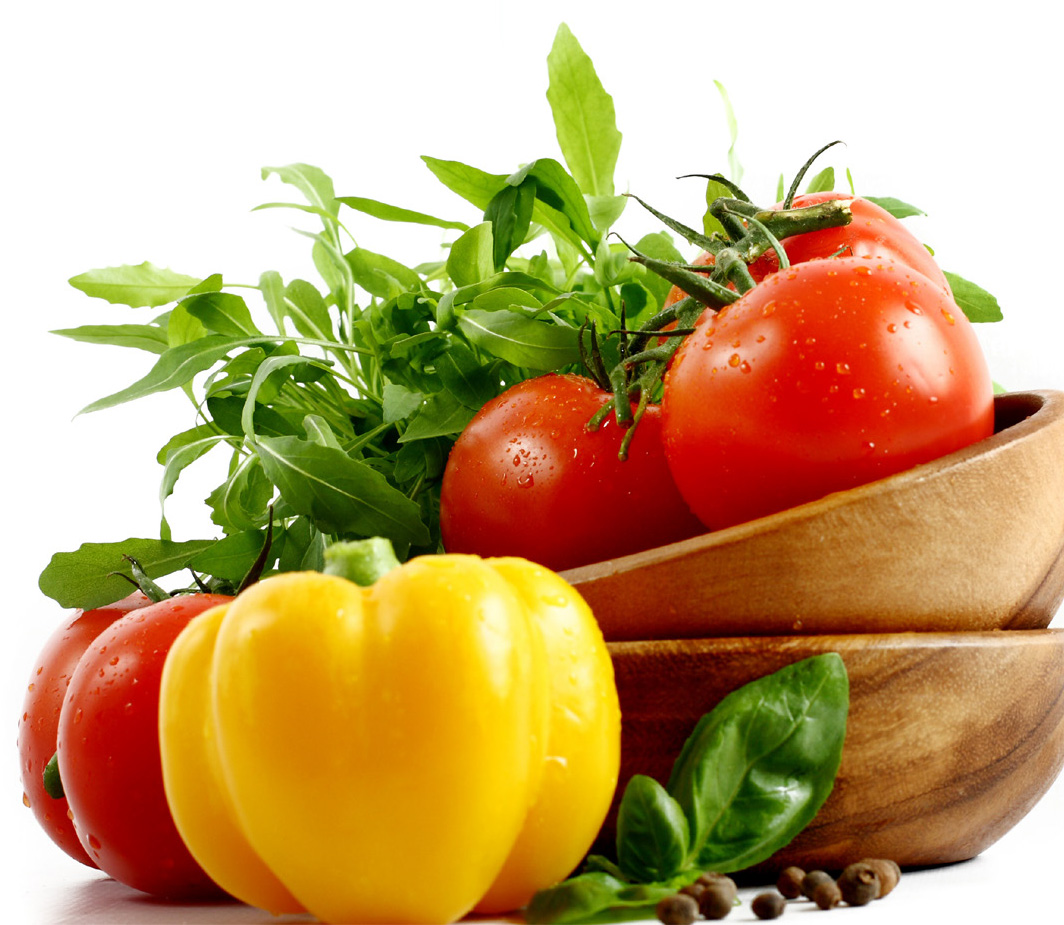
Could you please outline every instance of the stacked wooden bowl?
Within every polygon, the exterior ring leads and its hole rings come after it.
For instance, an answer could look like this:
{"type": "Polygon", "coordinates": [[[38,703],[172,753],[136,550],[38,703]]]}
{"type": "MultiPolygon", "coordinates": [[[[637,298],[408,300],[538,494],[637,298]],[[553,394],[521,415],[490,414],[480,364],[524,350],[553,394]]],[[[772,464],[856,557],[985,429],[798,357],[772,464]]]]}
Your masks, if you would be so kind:
{"type": "MultiPolygon", "coordinates": [[[[664,783],[681,746],[698,719],[735,687],[810,655],[837,651],[849,670],[851,705],[842,762],[832,794],[807,830],[764,866],[771,870],[790,863],[832,869],[864,856],[889,857],[906,866],[962,861],[981,852],[1017,823],[1047,790],[1064,764],[1064,630],[1048,628],[1064,596],[1064,392],[1038,391],[997,396],[995,435],[966,449],[892,477],[740,526],[564,573],[595,610],[613,656],[623,716],[620,794],[632,773],[649,774],[664,783]]],[[[602,837],[612,838],[612,810],[602,837]]]]}

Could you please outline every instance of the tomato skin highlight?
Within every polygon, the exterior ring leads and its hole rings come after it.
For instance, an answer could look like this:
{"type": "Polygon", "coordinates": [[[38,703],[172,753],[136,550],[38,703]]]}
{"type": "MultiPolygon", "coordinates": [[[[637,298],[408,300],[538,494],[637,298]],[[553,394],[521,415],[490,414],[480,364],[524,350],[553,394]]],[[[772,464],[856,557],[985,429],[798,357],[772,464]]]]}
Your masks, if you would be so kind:
{"type": "Polygon", "coordinates": [[[441,488],[440,519],[443,542],[448,552],[472,553],[483,556],[519,556],[559,571],[669,543],[703,532],[703,528],[684,503],[672,481],[661,444],[661,418],[658,406],[648,407],[632,439],[628,459],[620,462],[617,456],[624,433],[611,413],[596,432],[585,429],[588,421],[611,397],[588,378],[567,374],[550,374],[518,383],[483,407],[455,442],[448,460],[441,488]]]}
{"type": "Polygon", "coordinates": [[[159,745],[158,718],[162,667],[173,640],[194,616],[231,598],[222,595],[196,594],[171,598],[126,614],[97,636],[78,662],[66,691],[58,725],[59,769],[79,841],[95,864],[112,878],[135,889],[165,898],[218,897],[222,893],[192,858],[178,834],[165,798],[159,745]]]}
{"type": "Polygon", "coordinates": [[[53,798],[44,791],[43,770],[56,751],[60,712],[67,686],[80,658],[98,635],[130,611],[150,605],[150,599],[138,591],[113,604],[86,611],[78,610],[67,618],[46,642],[36,661],[28,686],[18,726],[18,746],[24,799],[40,825],[57,846],[72,858],[92,868],[97,866],[82,847],[68,813],[68,803],[65,797],[53,798]]]}
{"type": "Polygon", "coordinates": [[[993,387],[983,355],[970,323],[945,291],[912,268],[890,261],[851,257],[809,261],[772,275],[718,314],[707,311],[675,356],[664,381],[663,428],[666,455],[677,486],[695,513],[713,530],[735,525],[899,472],[969,445],[993,433],[993,387]]]}

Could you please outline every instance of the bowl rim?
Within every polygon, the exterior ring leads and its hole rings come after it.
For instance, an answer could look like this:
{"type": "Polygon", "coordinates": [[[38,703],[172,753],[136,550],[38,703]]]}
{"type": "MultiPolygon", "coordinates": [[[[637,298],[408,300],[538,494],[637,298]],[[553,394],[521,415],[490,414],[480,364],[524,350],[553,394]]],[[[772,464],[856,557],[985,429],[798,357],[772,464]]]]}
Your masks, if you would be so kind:
{"type": "Polygon", "coordinates": [[[839,507],[853,504],[878,495],[886,495],[904,489],[907,485],[939,477],[945,472],[967,466],[988,455],[998,454],[1013,446],[1027,441],[1050,426],[1064,424],[1064,390],[1042,389],[999,393],[994,396],[995,429],[994,434],[951,453],[863,485],[830,494],[806,503],[750,521],[646,550],[561,571],[560,576],[576,587],[606,577],[731,544],[797,520],[808,520],[839,507]]]}

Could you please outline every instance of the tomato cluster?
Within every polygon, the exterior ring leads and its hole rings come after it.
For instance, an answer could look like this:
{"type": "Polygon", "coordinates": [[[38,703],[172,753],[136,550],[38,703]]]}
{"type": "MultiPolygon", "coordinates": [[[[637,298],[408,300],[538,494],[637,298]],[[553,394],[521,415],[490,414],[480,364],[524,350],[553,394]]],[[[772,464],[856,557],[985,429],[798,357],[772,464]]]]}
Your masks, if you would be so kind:
{"type": "Polygon", "coordinates": [[[67,854],[86,865],[99,868],[119,882],[157,896],[179,898],[219,895],[219,890],[189,855],[173,823],[163,788],[158,731],[158,709],[162,666],[174,638],[195,615],[229,598],[212,594],[183,595],[154,603],[139,591],[113,605],[77,613],[59,627],[43,648],[30,679],[17,732],[24,799],[45,831],[67,854]],[[63,796],[52,796],[45,787],[44,770],[56,754],[63,796]]]}
{"type": "MultiPolygon", "coordinates": [[[[609,397],[588,380],[553,375],[523,382],[484,407],[454,445],[444,476],[440,510],[443,541],[449,551],[523,555],[555,568],[570,568],[755,519],[928,462],[993,433],[993,386],[972,325],[954,301],[946,278],[928,250],[892,215],[873,202],[832,192],[797,196],[792,207],[801,208],[836,198],[849,200],[851,223],[782,239],[790,267],[782,268],[772,249],[749,265],[756,285],[721,311],[706,310],[673,358],[664,377],[660,407],[652,406],[639,424],[628,462],[615,458],[622,434],[616,422],[593,433],[585,425],[609,397]]],[[[703,252],[694,263],[711,267],[714,255],[703,252]]],[[[665,304],[677,302],[685,294],[674,288],[665,304]]]]}

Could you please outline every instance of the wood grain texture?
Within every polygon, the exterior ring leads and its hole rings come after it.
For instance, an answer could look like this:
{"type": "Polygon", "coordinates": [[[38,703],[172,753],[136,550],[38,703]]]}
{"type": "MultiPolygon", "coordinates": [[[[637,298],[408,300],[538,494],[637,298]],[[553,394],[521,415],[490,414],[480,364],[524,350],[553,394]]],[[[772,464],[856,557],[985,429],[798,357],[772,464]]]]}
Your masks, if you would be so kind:
{"type": "Polygon", "coordinates": [[[1064,597],[1064,393],[1046,390],[997,396],[995,435],[966,449],[880,481],[726,530],[562,573],[591,604],[608,641],[740,636],[864,632],[942,631],[1045,628],[1064,597]]]}
{"type": "MultiPolygon", "coordinates": [[[[863,856],[889,857],[904,865],[939,864],[967,859],[983,851],[1017,823],[1048,789],[1064,765],[1064,629],[1001,632],[869,634],[835,636],[682,640],[610,643],[622,710],[622,764],[617,800],[631,774],[644,773],[666,782],[676,755],[698,718],[738,686],[805,657],[831,651],[841,654],[850,676],[851,706],[841,767],[831,796],[806,831],[761,869],[770,872],[788,864],[836,869],[863,856]]],[[[614,834],[616,799],[598,843],[598,849],[610,851],[614,834]]]]}

